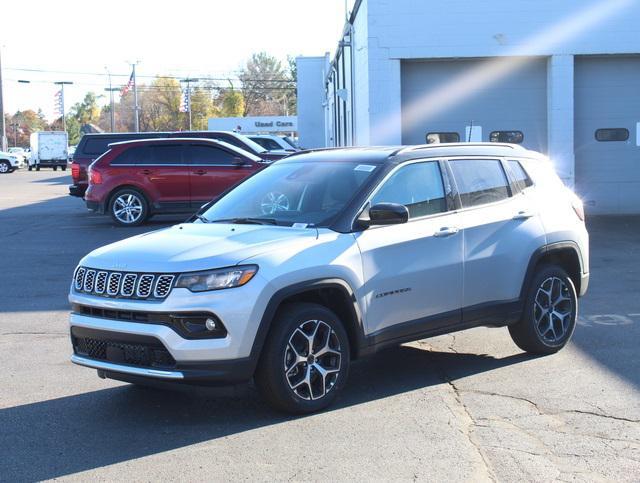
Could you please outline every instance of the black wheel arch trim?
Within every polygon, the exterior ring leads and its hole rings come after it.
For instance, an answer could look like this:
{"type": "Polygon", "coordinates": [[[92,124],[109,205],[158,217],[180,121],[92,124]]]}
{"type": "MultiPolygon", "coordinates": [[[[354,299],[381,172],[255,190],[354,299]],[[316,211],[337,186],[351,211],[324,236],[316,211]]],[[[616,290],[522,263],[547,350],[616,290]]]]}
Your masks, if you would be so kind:
{"type": "MultiPolygon", "coordinates": [[[[540,247],[534,251],[530,258],[523,282],[520,294],[520,300],[525,300],[530,284],[535,274],[535,268],[539,261],[545,256],[556,252],[560,252],[568,250],[572,250],[576,254],[579,265],[579,275],[581,279],[581,285],[585,277],[589,275],[584,272],[584,264],[581,251],[577,243],[572,241],[566,241],[554,242],[540,247]]],[[[586,287],[576,287],[580,296],[584,294],[586,287]]]]}
{"type": "MultiPolygon", "coordinates": [[[[355,293],[349,283],[340,278],[320,278],[293,284],[280,289],[273,294],[269,301],[261,319],[258,327],[249,358],[254,363],[254,369],[257,364],[266,339],[278,309],[285,300],[291,297],[316,290],[331,288],[341,290],[351,303],[348,304],[351,315],[356,324],[356,329],[355,340],[350,341],[352,345],[352,358],[357,358],[365,345],[364,329],[362,315],[356,299],[355,293]]],[[[350,335],[349,327],[344,327],[350,335]]]]}

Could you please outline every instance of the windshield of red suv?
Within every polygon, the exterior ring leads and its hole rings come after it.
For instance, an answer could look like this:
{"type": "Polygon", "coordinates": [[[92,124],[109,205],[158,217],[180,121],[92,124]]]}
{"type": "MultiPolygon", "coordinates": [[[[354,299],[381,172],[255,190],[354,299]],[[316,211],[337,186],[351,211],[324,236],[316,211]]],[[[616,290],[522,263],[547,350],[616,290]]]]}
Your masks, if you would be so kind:
{"type": "Polygon", "coordinates": [[[296,223],[312,226],[328,226],[343,209],[377,168],[376,164],[368,164],[345,162],[297,162],[277,163],[251,177],[216,202],[198,218],[202,222],[266,223],[290,226],[296,223]]]}

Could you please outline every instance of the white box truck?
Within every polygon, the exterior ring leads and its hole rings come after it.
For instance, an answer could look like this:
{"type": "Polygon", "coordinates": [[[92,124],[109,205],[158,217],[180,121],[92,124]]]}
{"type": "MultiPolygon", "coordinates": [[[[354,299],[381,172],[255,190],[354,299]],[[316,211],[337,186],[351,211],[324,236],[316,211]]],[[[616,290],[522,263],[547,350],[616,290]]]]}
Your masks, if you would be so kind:
{"type": "Polygon", "coordinates": [[[62,131],[41,131],[32,133],[30,137],[30,141],[31,155],[28,168],[30,172],[34,167],[38,172],[41,167],[52,167],[54,171],[59,167],[65,172],[68,161],[68,136],[66,132],[62,131]]]}

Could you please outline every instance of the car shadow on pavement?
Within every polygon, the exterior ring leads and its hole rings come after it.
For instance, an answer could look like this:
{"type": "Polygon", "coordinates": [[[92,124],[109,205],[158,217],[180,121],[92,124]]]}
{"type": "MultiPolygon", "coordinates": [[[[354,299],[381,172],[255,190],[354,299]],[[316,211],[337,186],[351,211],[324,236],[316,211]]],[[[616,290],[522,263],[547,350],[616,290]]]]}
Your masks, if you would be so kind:
{"type": "Polygon", "coordinates": [[[70,171],[68,171],[61,175],[45,178],[32,180],[31,183],[43,183],[55,185],[70,185],[72,182],[70,171]]]}
{"type": "MultiPolygon", "coordinates": [[[[127,385],[13,407],[0,410],[0,445],[4,448],[0,466],[0,477],[9,481],[31,481],[55,478],[184,447],[259,428],[282,423],[299,418],[272,411],[259,397],[251,384],[230,388],[196,388],[177,391],[164,391],[127,385]]],[[[441,372],[441,366],[456,378],[497,369],[530,359],[521,354],[498,359],[484,355],[429,351],[409,346],[400,346],[380,353],[353,365],[349,382],[343,394],[328,412],[346,410],[350,407],[446,382],[441,372]]]]}

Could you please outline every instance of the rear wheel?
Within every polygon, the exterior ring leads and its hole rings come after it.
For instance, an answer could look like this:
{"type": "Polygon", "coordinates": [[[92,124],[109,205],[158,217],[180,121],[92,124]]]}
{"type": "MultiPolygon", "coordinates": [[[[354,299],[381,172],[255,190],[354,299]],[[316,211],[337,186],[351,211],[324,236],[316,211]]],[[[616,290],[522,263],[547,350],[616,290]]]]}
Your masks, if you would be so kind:
{"type": "Polygon", "coordinates": [[[2,174],[6,174],[11,172],[11,166],[9,162],[7,161],[0,161],[0,173],[2,174]]]}
{"type": "Polygon", "coordinates": [[[112,195],[109,205],[109,211],[115,223],[122,226],[137,226],[141,224],[147,219],[149,211],[148,204],[144,195],[135,189],[126,188],[120,190],[112,195]]]}
{"type": "Polygon", "coordinates": [[[32,167],[30,164],[28,167],[28,171],[32,171],[32,167]]]}
{"type": "Polygon", "coordinates": [[[517,346],[528,352],[538,354],[548,354],[557,352],[565,346],[574,332],[577,319],[577,295],[573,282],[567,274],[561,267],[554,265],[546,265],[539,269],[533,279],[527,295],[523,316],[518,323],[509,327],[510,335],[517,346]]]}
{"type": "Polygon", "coordinates": [[[37,165],[36,167],[36,171],[40,171],[40,165],[37,165]]]}
{"type": "Polygon", "coordinates": [[[337,316],[331,311],[321,305],[306,303],[296,303],[284,307],[277,314],[261,355],[255,377],[256,384],[267,401],[274,407],[280,410],[292,413],[308,413],[320,410],[332,403],[346,382],[350,360],[349,343],[346,331],[337,316]]]}
{"type": "Polygon", "coordinates": [[[57,171],[57,166],[54,166],[53,169],[55,171],[57,171]]]}
{"type": "Polygon", "coordinates": [[[67,167],[68,166],[63,166],[61,167],[62,171],[66,171],[67,167]]]}

